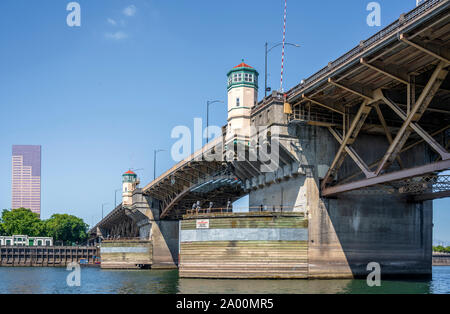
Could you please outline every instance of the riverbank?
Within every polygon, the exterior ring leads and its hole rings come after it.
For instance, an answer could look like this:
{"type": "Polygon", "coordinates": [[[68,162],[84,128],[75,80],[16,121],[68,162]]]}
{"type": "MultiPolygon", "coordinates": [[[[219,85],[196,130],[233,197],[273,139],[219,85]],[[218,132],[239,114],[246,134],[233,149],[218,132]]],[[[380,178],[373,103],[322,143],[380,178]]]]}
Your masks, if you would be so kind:
{"type": "Polygon", "coordinates": [[[96,259],[99,256],[97,247],[65,247],[61,246],[41,247],[4,246],[0,246],[0,266],[3,267],[61,267],[73,262],[77,262],[81,264],[90,264],[95,265],[96,259]]]}
{"type": "Polygon", "coordinates": [[[450,266],[450,254],[446,253],[433,253],[433,266],[450,266]]]}

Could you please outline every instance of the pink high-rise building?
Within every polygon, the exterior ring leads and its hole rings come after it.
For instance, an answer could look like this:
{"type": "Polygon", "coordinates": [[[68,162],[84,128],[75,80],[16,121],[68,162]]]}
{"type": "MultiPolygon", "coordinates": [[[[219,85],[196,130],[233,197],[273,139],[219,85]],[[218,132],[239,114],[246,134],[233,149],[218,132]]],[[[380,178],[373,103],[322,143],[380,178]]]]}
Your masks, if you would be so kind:
{"type": "Polygon", "coordinates": [[[29,209],[40,216],[41,208],[41,146],[29,145],[13,145],[12,150],[12,209],[25,208],[29,209]]]}

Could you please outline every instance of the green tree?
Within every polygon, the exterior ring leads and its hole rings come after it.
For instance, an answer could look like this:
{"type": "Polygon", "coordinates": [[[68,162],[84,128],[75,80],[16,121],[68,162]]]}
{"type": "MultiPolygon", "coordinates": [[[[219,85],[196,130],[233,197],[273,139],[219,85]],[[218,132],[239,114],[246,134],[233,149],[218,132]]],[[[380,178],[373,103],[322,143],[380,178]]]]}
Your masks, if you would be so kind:
{"type": "MultiPolygon", "coordinates": [[[[4,228],[2,217],[1,215],[0,218],[0,236],[2,236],[6,235],[4,228]]],[[[2,211],[2,212],[3,213],[5,210],[2,211]]]]}
{"type": "Polygon", "coordinates": [[[40,236],[45,236],[45,229],[44,223],[40,220],[38,215],[30,210],[23,208],[15,209],[10,211],[4,210],[2,214],[2,228],[1,226],[0,231],[7,235],[17,235],[40,236]]]}
{"type": "Polygon", "coordinates": [[[79,243],[84,241],[87,239],[88,225],[80,218],[71,215],[65,214],[53,214],[51,218],[45,221],[45,229],[48,237],[52,237],[56,241],[60,241],[73,243],[77,242],[79,243]]]}
{"type": "Polygon", "coordinates": [[[440,245],[441,246],[433,247],[433,251],[435,252],[444,253],[450,253],[450,245],[449,247],[445,247],[440,245]]]}

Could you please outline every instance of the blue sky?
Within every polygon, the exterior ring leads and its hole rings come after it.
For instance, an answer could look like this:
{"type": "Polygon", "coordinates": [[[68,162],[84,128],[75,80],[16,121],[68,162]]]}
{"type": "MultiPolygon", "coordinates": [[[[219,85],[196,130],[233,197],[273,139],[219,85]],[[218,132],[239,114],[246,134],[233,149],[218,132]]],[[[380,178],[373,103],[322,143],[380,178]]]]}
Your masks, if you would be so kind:
{"type": "MultiPolygon", "coordinates": [[[[149,182],[153,175],[153,148],[170,149],[175,140],[170,137],[172,128],[178,125],[193,127],[194,117],[205,117],[206,101],[216,99],[226,100],[226,72],[243,59],[260,71],[262,81],[264,65],[264,42],[278,43],[282,37],[283,0],[234,0],[222,1],[200,0],[193,1],[177,0],[79,0],[81,7],[81,27],[69,28],[66,23],[68,0],[49,1],[1,0],[0,5],[0,161],[0,208],[10,208],[10,158],[12,144],[41,144],[43,149],[42,204],[42,217],[47,218],[55,212],[66,212],[80,216],[90,224],[101,217],[101,203],[108,203],[109,210],[114,204],[114,189],[121,189],[121,174],[129,168],[144,168],[138,172],[143,183],[149,182]]],[[[287,41],[302,44],[301,48],[286,48],[285,88],[290,88],[358,44],[362,40],[377,32],[381,27],[369,27],[366,23],[368,1],[357,0],[337,1],[288,1],[287,41]]],[[[379,1],[382,11],[382,28],[415,6],[415,0],[390,1],[379,1]]],[[[435,205],[435,238],[450,242],[448,200],[440,200],[435,205]]],[[[269,56],[269,84],[275,89],[279,87],[281,49],[274,49],[269,56]]],[[[211,109],[211,124],[222,125],[226,123],[226,105],[216,104],[211,109]]],[[[174,163],[168,153],[160,153],[157,173],[162,172],[174,163]]]]}

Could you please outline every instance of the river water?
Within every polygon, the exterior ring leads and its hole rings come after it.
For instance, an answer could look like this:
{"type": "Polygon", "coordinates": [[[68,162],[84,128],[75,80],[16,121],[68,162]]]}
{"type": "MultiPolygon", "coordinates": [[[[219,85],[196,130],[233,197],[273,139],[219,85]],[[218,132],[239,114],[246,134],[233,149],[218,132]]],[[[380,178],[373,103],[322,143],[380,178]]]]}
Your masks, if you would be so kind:
{"type": "Polygon", "coordinates": [[[341,293],[345,294],[376,293],[450,294],[450,267],[440,266],[442,267],[433,267],[433,278],[429,280],[417,280],[401,281],[383,280],[380,287],[368,287],[365,280],[215,280],[193,279],[179,279],[177,270],[166,271],[158,270],[125,271],[119,270],[102,270],[96,267],[89,267],[81,268],[79,287],[71,287],[67,285],[66,278],[71,273],[64,268],[12,268],[6,267],[0,268],[0,294],[15,293],[25,293],[30,294],[39,293],[50,294],[54,293],[63,294],[81,293],[88,294],[103,294],[107,293],[120,294],[208,294],[212,293],[227,294],[283,294],[287,293],[330,294],[341,293]]]}

